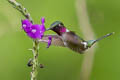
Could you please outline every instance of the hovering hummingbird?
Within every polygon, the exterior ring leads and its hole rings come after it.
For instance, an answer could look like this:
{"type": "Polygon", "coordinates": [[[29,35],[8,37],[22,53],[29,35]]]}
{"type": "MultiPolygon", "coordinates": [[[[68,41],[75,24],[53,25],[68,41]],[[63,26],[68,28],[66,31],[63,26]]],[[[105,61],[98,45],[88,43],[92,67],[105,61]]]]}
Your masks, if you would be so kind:
{"type": "Polygon", "coordinates": [[[49,30],[51,30],[55,32],[56,33],[58,34],[56,35],[43,35],[45,36],[41,39],[43,40],[47,40],[49,36],[52,36],[52,41],[51,45],[62,46],[62,47],[66,47],[72,50],[81,54],[87,49],[91,47],[92,45],[100,40],[109,36],[113,34],[115,32],[110,33],[95,40],[90,40],[86,41],[77,35],[72,31],[68,30],[61,21],[55,21],[55,22],[51,24],[50,28],[46,29],[49,30]]]}

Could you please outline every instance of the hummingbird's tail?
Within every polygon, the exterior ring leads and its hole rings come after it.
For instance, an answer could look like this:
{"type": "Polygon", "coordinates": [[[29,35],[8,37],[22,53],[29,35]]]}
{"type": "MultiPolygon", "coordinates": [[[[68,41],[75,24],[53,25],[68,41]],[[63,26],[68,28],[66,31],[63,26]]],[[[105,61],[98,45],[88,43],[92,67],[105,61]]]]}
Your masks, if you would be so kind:
{"type": "Polygon", "coordinates": [[[97,39],[93,42],[93,44],[101,40],[114,34],[116,32],[111,32],[113,33],[109,33],[97,39]]]}
{"type": "Polygon", "coordinates": [[[88,47],[90,47],[95,43],[101,40],[114,34],[114,32],[110,33],[109,33],[95,40],[89,40],[88,43],[88,47]]]}

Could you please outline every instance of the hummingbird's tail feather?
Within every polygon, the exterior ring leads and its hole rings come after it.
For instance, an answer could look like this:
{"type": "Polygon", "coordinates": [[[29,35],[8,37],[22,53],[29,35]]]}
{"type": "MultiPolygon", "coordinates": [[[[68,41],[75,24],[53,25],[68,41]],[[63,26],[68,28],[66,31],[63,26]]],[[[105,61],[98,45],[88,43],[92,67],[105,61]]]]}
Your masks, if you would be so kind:
{"type": "Polygon", "coordinates": [[[101,40],[114,34],[116,32],[111,32],[113,33],[109,33],[95,40],[94,40],[93,44],[101,40]]]}
{"type": "Polygon", "coordinates": [[[95,40],[88,40],[87,42],[87,46],[90,47],[97,42],[101,40],[114,34],[114,32],[110,33],[109,33],[95,40]]]}

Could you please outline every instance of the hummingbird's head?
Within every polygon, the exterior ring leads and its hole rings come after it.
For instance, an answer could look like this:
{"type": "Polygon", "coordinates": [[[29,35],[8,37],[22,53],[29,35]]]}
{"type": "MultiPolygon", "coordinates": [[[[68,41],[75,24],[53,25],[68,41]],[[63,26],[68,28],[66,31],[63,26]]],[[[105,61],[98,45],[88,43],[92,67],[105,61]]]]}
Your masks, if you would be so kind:
{"type": "Polygon", "coordinates": [[[55,32],[59,35],[61,35],[67,31],[67,30],[64,26],[64,24],[60,21],[56,21],[54,22],[49,26],[51,27],[46,30],[51,30],[55,32]]]}

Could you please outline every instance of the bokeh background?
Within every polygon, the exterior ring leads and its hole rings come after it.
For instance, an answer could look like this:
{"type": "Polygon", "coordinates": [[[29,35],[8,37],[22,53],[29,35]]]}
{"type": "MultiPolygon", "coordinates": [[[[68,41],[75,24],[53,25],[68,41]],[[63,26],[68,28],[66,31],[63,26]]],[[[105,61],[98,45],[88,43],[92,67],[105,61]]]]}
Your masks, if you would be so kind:
{"type": "MultiPolygon", "coordinates": [[[[115,35],[114,35],[99,42],[95,54],[93,66],[91,74],[89,80],[120,80],[120,51],[119,47],[120,43],[120,21],[120,0],[86,0],[87,7],[88,13],[92,27],[97,38],[107,33],[111,32],[115,32],[115,35]]],[[[0,80],[30,80],[30,74],[31,68],[27,67],[27,65],[26,65],[28,61],[32,56],[32,52],[27,49],[32,48],[32,40],[26,36],[26,34],[21,29],[21,19],[25,18],[17,11],[5,0],[0,0],[0,80]]],[[[84,55],[81,55],[74,52],[66,48],[52,46],[48,49],[46,49],[46,44],[40,44],[39,59],[40,62],[45,65],[45,69],[39,69],[38,78],[38,80],[83,80],[80,77],[81,68],[83,59],[84,59],[84,55]]],[[[40,19],[43,15],[44,16],[46,20],[46,27],[49,27],[50,24],[55,21],[58,20],[63,21],[66,26],[69,30],[72,30],[76,32],[79,36],[83,37],[83,35],[81,32],[78,20],[78,16],[76,14],[76,8],[75,6],[76,0],[16,0],[25,6],[29,11],[30,12],[33,19],[37,24],[40,23],[40,19]]],[[[47,34],[56,34],[50,31],[45,33],[47,34]]],[[[88,67],[90,66],[85,66],[88,67]]]]}

